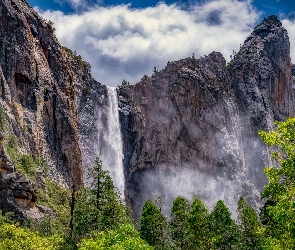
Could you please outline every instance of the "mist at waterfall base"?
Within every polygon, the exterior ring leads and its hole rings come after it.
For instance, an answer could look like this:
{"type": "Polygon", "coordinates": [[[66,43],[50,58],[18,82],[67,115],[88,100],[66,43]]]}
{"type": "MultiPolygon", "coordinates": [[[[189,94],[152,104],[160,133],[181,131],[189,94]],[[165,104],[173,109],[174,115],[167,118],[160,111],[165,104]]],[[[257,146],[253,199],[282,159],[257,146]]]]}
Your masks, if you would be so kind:
{"type": "Polygon", "coordinates": [[[209,169],[211,164],[199,159],[194,164],[181,162],[170,164],[163,163],[148,169],[140,170],[136,173],[133,179],[134,183],[128,193],[133,203],[133,207],[135,214],[135,218],[139,218],[145,201],[149,199],[155,202],[159,196],[164,202],[159,203],[162,211],[169,219],[170,210],[175,199],[179,196],[185,198],[191,203],[195,198],[199,198],[207,207],[209,211],[212,211],[217,201],[222,200],[229,209],[234,219],[237,219],[237,203],[241,195],[245,197],[251,207],[253,207],[258,213],[262,204],[260,198],[260,193],[266,183],[266,177],[263,172],[264,166],[269,166],[269,153],[266,147],[260,138],[248,138],[243,130],[241,125],[246,119],[235,114],[234,120],[238,121],[233,129],[229,129],[224,127],[215,134],[215,138],[218,150],[215,155],[211,155],[211,161],[222,164],[213,165],[213,168],[209,169]]]}
{"type": "MultiPolygon", "coordinates": [[[[213,111],[206,114],[206,122],[218,127],[214,136],[217,151],[210,155],[210,159],[214,164],[205,161],[200,158],[196,159],[194,163],[184,162],[179,157],[175,157],[177,160],[173,163],[164,163],[155,165],[150,168],[139,170],[135,173],[129,186],[128,194],[133,203],[133,209],[135,213],[135,218],[139,218],[145,201],[149,199],[155,202],[159,196],[165,203],[161,202],[161,208],[163,213],[169,217],[170,211],[174,200],[179,196],[185,198],[191,203],[195,198],[199,198],[207,207],[211,212],[218,200],[223,200],[226,205],[232,213],[232,217],[236,218],[237,203],[241,195],[245,197],[251,207],[253,207],[258,212],[261,206],[260,193],[266,183],[266,177],[263,172],[264,167],[270,165],[270,155],[261,139],[257,137],[249,137],[247,123],[248,118],[240,115],[236,111],[231,113],[230,118],[232,122],[221,122],[216,124],[218,113],[213,111]]],[[[185,126],[190,135],[196,132],[196,127],[185,126]]],[[[200,141],[203,145],[204,154],[209,151],[210,145],[200,141]]]]}
{"type": "MultiPolygon", "coordinates": [[[[118,110],[117,92],[115,88],[107,87],[107,91],[104,97],[104,101],[98,100],[95,106],[96,132],[92,135],[94,144],[86,142],[82,148],[88,148],[92,150],[82,151],[84,166],[84,179],[86,186],[89,181],[85,176],[86,170],[85,166],[92,165],[97,156],[102,160],[103,168],[109,171],[115,185],[121,193],[121,197],[124,201],[126,193],[131,201],[136,220],[140,217],[142,208],[147,199],[154,201],[159,197],[166,202],[160,204],[163,213],[169,217],[171,207],[174,199],[179,196],[184,197],[191,203],[196,197],[206,204],[210,212],[219,199],[224,201],[231,212],[234,218],[236,218],[237,201],[241,195],[247,195],[254,200],[259,200],[259,191],[256,187],[256,166],[245,166],[245,158],[252,159],[257,159],[257,152],[265,151],[261,141],[254,142],[249,139],[243,137],[243,132],[237,130],[244,121],[240,121],[241,117],[235,117],[235,120],[238,125],[232,125],[236,127],[231,133],[221,128],[215,136],[220,151],[219,155],[211,156],[216,158],[220,158],[224,161],[231,158],[231,162],[226,162],[226,167],[217,167],[212,174],[207,172],[207,163],[200,160],[198,163],[193,165],[189,163],[167,165],[163,166],[159,165],[149,169],[144,169],[137,172],[131,182],[124,179],[123,163],[123,145],[118,110]],[[249,146],[247,152],[243,151],[240,142],[249,140],[249,146]],[[245,193],[245,187],[249,190],[245,193]],[[133,186],[130,190],[130,185],[133,186]]],[[[214,119],[215,113],[205,116],[209,119],[214,119]]],[[[255,208],[259,207],[259,204],[254,204],[255,208]]]]}
{"type": "MultiPolygon", "coordinates": [[[[253,184],[248,180],[246,178],[229,180],[225,176],[215,176],[202,172],[194,170],[189,167],[184,167],[180,168],[174,167],[169,167],[165,169],[149,170],[137,175],[137,182],[140,186],[140,197],[136,197],[137,194],[132,194],[134,201],[135,218],[139,216],[145,200],[151,200],[155,203],[159,196],[164,201],[160,204],[162,212],[168,217],[174,200],[179,196],[185,198],[191,203],[195,198],[199,198],[207,207],[211,212],[218,200],[224,201],[226,205],[232,213],[233,218],[236,218],[237,202],[244,191],[244,186],[247,185],[252,188],[253,184]]],[[[259,195],[254,188],[252,196],[259,195]]]]}

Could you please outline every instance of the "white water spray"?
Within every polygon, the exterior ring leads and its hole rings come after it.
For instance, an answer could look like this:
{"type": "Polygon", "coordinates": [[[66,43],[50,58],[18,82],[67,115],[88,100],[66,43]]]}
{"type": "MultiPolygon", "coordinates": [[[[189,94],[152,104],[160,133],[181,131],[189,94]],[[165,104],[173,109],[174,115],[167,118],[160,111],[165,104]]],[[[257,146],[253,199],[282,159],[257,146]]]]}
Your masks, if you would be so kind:
{"type": "MultiPolygon", "coordinates": [[[[82,157],[84,182],[86,186],[89,186],[91,181],[88,176],[88,169],[92,167],[97,157],[102,161],[103,169],[109,171],[115,186],[119,191],[121,195],[121,199],[124,200],[124,194],[125,184],[123,168],[123,155],[121,130],[119,120],[118,101],[116,88],[111,87],[107,87],[107,96],[100,96],[98,99],[94,99],[92,104],[94,109],[92,114],[87,112],[83,113],[86,116],[80,116],[85,126],[82,130],[87,131],[80,135],[80,141],[82,157]]],[[[91,110],[91,102],[85,111],[91,110]]]]}
{"type": "MultiPolygon", "coordinates": [[[[125,183],[123,169],[123,147],[121,131],[119,120],[118,102],[116,88],[112,87],[107,87],[108,95],[108,102],[109,104],[107,112],[107,128],[102,131],[101,130],[103,141],[97,143],[104,143],[99,147],[100,149],[99,156],[102,161],[104,169],[109,171],[115,185],[121,193],[121,198],[124,199],[124,189],[125,183]]],[[[102,122],[101,120],[97,122],[102,122]]]]}

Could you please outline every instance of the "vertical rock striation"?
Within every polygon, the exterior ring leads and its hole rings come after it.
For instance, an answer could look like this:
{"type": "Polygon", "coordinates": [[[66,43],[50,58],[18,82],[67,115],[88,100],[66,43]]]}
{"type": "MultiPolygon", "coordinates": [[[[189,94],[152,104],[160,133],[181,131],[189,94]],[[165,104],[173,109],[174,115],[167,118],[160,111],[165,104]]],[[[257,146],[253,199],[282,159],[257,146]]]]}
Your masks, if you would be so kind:
{"type": "Polygon", "coordinates": [[[233,212],[239,195],[245,195],[254,207],[259,207],[259,193],[266,181],[263,171],[264,167],[272,164],[270,154],[257,135],[258,129],[267,130],[272,128],[275,120],[282,120],[294,115],[294,93],[292,87],[292,66],[290,58],[290,46],[287,32],[275,16],[270,16],[259,24],[227,65],[222,55],[216,51],[201,59],[189,58],[168,63],[164,69],[154,73],[151,77],[144,76],[140,82],[133,86],[125,87],[119,91],[120,115],[124,145],[124,168],[127,179],[128,196],[135,211],[139,211],[145,199],[154,199],[161,195],[170,204],[177,194],[189,198],[199,195],[211,208],[218,199],[224,199],[233,212]]]}
{"type": "MultiPolygon", "coordinates": [[[[264,167],[272,164],[270,154],[257,135],[258,130],[273,129],[274,120],[282,120],[294,115],[294,70],[290,58],[290,46],[287,33],[275,16],[270,16],[257,26],[228,65],[220,53],[214,52],[200,59],[190,58],[168,63],[164,70],[156,71],[151,77],[145,76],[137,85],[121,87],[118,91],[121,129],[123,137],[124,168],[127,196],[137,216],[144,201],[160,196],[166,200],[168,207],[177,194],[190,198],[198,196],[212,208],[217,199],[223,199],[234,212],[238,195],[244,195],[254,207],[259,207],[259,193],[266,181],[263,171],[264,167]]],[[[45,159],[49,166],[49,177],[61,185],[78,190],[83,184],[83,178],[96,156],[103,152],[107,161],[111,157],[105,152],[111,135],[110,116],[111,99],[107,87],[100,84],[91,77],[89,64],[70,50],[60,45],[55,37],[53,27],[42,19],[24,0],[2,0],[0,4],[0,108],[6,112],[6,127],[0,130],[0,208],[5,212],[13,211],[19,219],[41,218],[47,209],[36,205],[37,195],[37,185],[25,175],[21,174],[11,160],[7,152],[7,141],[12,134],[18,138],[19,151],[33,155],[36,160],[45,159]]]]}
{"type": "MultiPolygon", "coordinates": [[[[45,159],[49,166],[49,177],[63,186],[70,187],[74,186],[77,190],[83,185],[81,154],[79,146],[77,111],[75,93],[79,91],[85,83],[91,81],[89,66],[78,57],[60,45],[55,36],[53,27],[42,19],[33,9],[29,7],[25,0],[2,0],[0,4],[0,91],[1,95],[0,103],[7,115],[7,130],[0,132],[6,137],[13,134],[17,136],[20,147],[21,153],[30,153],[38,160],[45,159]]],[[[0,207],[4,212],[11,211],[5,204],[14,204],[14,212],[25,218],[32,217],[25,212],[31,207],[35,207],[34,203],[37,198],[35,194],[37,187],[26,183],[34,183],[26,177],[17,173],[15,168],[7,172],[1,171],[0,175],[1,191],[0,207]],[[19,202],[18,193],[27,192],[26,199],[30,201],[27,210],[22,206],[23,202],[19,202]],[[13,175],[13,183],[17,183],[18,194],[10,191],[12,177],[13,175]]],[[[5,149],[2,157],[11,163],[5,149]]]]}

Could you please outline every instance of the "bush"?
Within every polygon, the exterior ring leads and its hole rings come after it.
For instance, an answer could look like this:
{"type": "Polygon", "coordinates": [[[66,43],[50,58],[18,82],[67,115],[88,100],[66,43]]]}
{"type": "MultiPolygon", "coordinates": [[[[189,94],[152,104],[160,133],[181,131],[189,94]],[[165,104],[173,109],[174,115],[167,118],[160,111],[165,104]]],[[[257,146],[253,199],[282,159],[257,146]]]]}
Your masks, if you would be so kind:
{"type": "Polygon", "coordinates": [[[37,165],[33,158],[34,157],[30,154],[25,154],[21,155],[18,161],[19,163],[19,170],[28,176],[34,179],[36,178],[37,165]]]}
{"type": "Polygon", "coordinates": [[[70,219],[70,208],[69,204],[71,196],[70,191],[60,186],[48,178],[46,178],[46,190],[38,189],[37,194],[38,198],[36,204],[49,207],[53,210],[54,214],[54,218],[50,221],[51,218],[47,218],[47,223],[52,223],[51,227],[50,225],[51,234],[60,233],[65,233],[66,230],[68,230],[68,226],[70,219]]]}
{"type": "Polygon", "coordinates": [[[18,250],[22,249],[31,250],[52,250],[57,249],[62,242],[62,238],[58,236],[53,236],[45,238],[46,237],[41,237],[38,233],[29,231],[29,229],[21,228],[18,225],[5,223],[0,226],[0,250],[18,250]]]}
{"type": "Polygon", "coordinates": [[[6,112],[4,108],[0,108],[0,131],[3,132],[5,131],[7,127],[6,124],[6,112]]]}
{"type": "Polygon", "coordinates": [[[48,164],[44,158],[41,158],[39,161],[38,166],[39,164],[40,170],[41,170],[44,177],[47,177],[49,173],[49,168],[48,164]]]}
{"type": "Polygon", "coordinates": [[[83,239],[79,246],[79,250],[94,250],[98,249],[105,250],[103,249],[116,250],[135,250],[133,249],[142,250],[150,250],[155,249],[150,246],[143,240],[139,236],[139,232],[135,229],[133,225],[129,224],[124,224],[116,230],[112,230],[98,233],[92,238],[88,239],[83,239]]]}
{"type": "Polygon", "coordinates": [[[11,148],[18,148],[18,140],[16,136],[14,135],[9,135],[7,139],[7,146],[11,148]]]}
{"type": "MultiPolygon", "coordinates": [[[[9,135],[7,139],[7,148],[8,156],[9,154],[11,160],[18,170],[21,173],[33,179],[37,178],[36,177],[37,167],[38,165],[35,159],[32,154],[21,154],[19,151],[19,146],[17,138],[15,135],[9,135]]],[[[43,166],[45,163],[42,161],[43,166]]]]}

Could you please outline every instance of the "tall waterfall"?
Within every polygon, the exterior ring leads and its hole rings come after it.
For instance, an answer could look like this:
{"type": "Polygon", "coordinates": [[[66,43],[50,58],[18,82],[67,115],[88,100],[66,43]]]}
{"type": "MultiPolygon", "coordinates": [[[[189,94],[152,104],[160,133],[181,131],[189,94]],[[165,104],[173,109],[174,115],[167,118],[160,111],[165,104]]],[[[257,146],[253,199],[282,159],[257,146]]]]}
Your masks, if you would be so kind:
{"type": "Polygon", "coordinates": [[[115,186],[120,191],[122,200],[124,197],[124,189],[125,185],[123,169],[123,161],[122,138],[119,120],[118,101],[116,88],[111,87],[107,87],[107,95],[94,96],[90,99],[88,99],[82,104],[84,108],[80,112],[80,142],[82,157],[84,182],[87,187],[89,185],[91,180],[88,179],[88,170],[94,163],[97,156],[102,161],[103,169],[109,171],[115,186]]]}
{"type": "Polygon", "coordinates": [[[115,185],[119,190],[121,194],[121,198],[124,199],[124,187],[125,185],[123,169],[123,147],[122,138],[120,125],[119,120],[118,102],[116,88],[112,87],[107,87],[108,95],[108,101],[109,105],[107,109],[106,125],[106,129],[100,129],[104,122],[102,116],[98,122],[98,130],[101,135],[98,135],[98,138],[104,138],[97,143],[103,143],[99,147],[99,156],[102,161],[104,169],[109,171],[115,185]]]}

